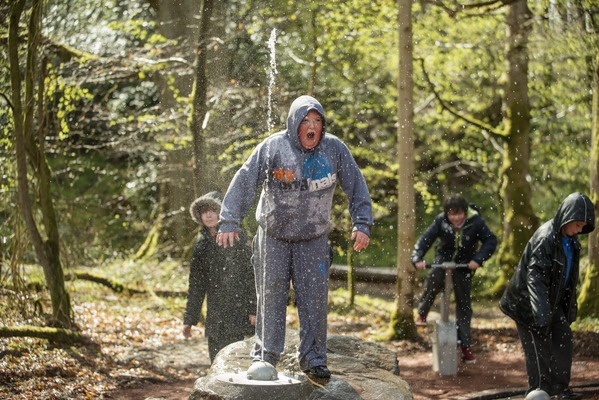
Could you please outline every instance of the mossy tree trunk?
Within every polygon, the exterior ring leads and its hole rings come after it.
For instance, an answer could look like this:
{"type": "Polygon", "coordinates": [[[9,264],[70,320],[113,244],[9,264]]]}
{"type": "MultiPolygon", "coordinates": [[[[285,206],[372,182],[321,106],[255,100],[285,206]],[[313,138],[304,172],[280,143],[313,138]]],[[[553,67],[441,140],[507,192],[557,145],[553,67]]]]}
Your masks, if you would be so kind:
{"type": "Polygon", "coordinates": [[[503,234],[498,256],[501,272],[491,292],[497,294],[502,292],[507,282],[512,275],[527,242],[538,226],[539,222],[533,211],[531,199],[532,191],[529,180],[530,172],[529,160],[530,154],[530,107],[528,95],[528,39],[532,26],[531,14],[527,6],[526,0],[518,0],[507,7],[506,22],[507,26],[506,61],[507,75],[505,79],[504,116],[505,130],[504,150],[500,178],[500,194],[503,206],[503,234]]]}
{"type": "Polygon", "coordinates": [[[28,25],[27,56],[23,76],[19,56],[19,24],[26,1],[19,0],[12,3],[9,27],[9,56],[11,83],[11,96],[13,111],[19,204],[31,242],[43,268],[46,283],[50,292],[53,320],[64,327],[70,327],[72,323],[70,296],[66,290],[64,282],[64,275],[60,258],[60,239],[51,191],[51,174],[44,152],[43,97],[44,89],[43,83],[45,78],[39,68],[38,61],[42,0],[34,0],[31,4],[31,11],[28,25]],[[38,227],[31,197],[38,199],[42,218],[43,231],[38,227]],[[31,176],[33,176],[38,187],[35,195],[31,195],[30,184],[31,176]],[[35,86],[36,78],[40,79],[37,94],[37,103],[35,86]],[[35,115],[35,103],[38,104],[38,116],[35,115]],[[35,120],[38,124],[36,136],[35,120]],[[22,81],[25,85],[22,93],[22,81]],[[33,167],[28,171],[28,164],[33,167]]]}
{"type": "Polygon", "coordinates": [[[413,151],[414,153],[413,122],[414,115],[413,106],[413,53],[412,4],[411,0],[398,0],[398,27],[399,40],[398,44],[399,60],[398,97],[398,178],[398,221],[397,226],[398,248],[397,262],[398,274],[396,284],[396,302],[394,311],[391,317],[388,331],[380,338],[381,340],[410,339],[417,337],[413,316],[415,272],[411,262],[411,254],[415,239],[415,207],[414,168],[413,151]]]}
{"type": "Polygon", "coordinates": [[[198,42],[195,62],[194,67],[195,78],[192,93],[192,107],[189,126],[193,138],[194,180],[194,184],[196,195],[200,195],[205,184],[206,178],[204,171],[206,167],[206,145],[204,123],[208,110],[207,99],[208,83],[208,79],[206,71],[207,57],[207,45],[209,38],[210,23],[213,9],[213,0],[203,0],[202,5],[198,42]]]}
{"type": "MultiPolygon", "coordinates": [[[[579,317],[599,316],[599,230],[597,227],[589,236],[589,263],[585,271],[581,289],[578,300],[579,304],[579,317]]],[[[599,217],[599,54],[597,54],[595,64],[593,86],[592,119],[592,134],[591,149],[590,172],[590,196],[595,206],[595,215],[599,217]]]]}
{"type": "MultiPolygon", "coordinates": [[[[205,175],[205,157],[206,147],[203,140],[197,140],[197,135],[202,134],[201,129],[207,107],[198,110],[197,102],[205,103],[205,89],[196,90],[197,77],[192,74],[181,74],[174,82],[170,82],[157,74],[156,84],[160,87],[160,106],[162,110],[180,107],[177,97],[193,99],[188,124],[192,137],[192,146],[172,149],[166,153],[159,166],[159,175],[160,189],[151,227],[143,244],[134,256],[136,258],[151,258],[167,255],[178,258],[183,257],[194,237],[197,225],[191,219],[187,210],[192,201],[199,195],[207,191],[203,184],[205,175]],[[196,98],[199,93],[204,97],[200,101],[196,98]],[[198,165],[203,167],[198,171],[198,165]]],[[[198,35],[202,35],[202,28],[206,20],[210,23],[210,13],[203,13],[202,4],[213,1],[182,0],[175,2],[164,0],[150,0],[149,4],[154,9],[161,35],[178,42],[183,53],[197,60],[204,61],[206,41],[201,39],[199,44],[204,46],[204,51],[198,51],[197,42],[198,35]]],[[[184,136],[189,133],[182,130],[180,135],[184,136]]],[[[200,82],[205,85],[205,79],[200,82]]]]}

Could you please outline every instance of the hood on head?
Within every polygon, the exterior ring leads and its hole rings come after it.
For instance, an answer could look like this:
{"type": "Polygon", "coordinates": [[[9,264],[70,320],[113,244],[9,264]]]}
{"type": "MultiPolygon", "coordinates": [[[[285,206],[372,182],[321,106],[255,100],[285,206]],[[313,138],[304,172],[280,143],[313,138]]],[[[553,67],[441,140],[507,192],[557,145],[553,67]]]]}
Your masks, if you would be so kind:
{"type": "Polygon", "coordinates": [[[583,194],[578,192],[568,195],[559,207],[554,218],[555,226],[559,231],[567,224],[574,221],[579,221],[586,222],[586,224],[583,228],[581,233],[587,234],[593,231],[595,227],[595,213],[594,206],[590,198],[583,194]]]}
{"type": "Polygon", "coordinates": [[[220,192],[214,191],[206,194],[194,200],[190,206],[189,210],[191,217],[196,223],[201,224],[201,214],[205,211],[210,209],[215,210],[219,213],[222,203],[222,196],[220,192]]]}
{"type": "Polygon", "coordinates": [[[287,134],[295,147],[304,150],[299,139],[298,130],[301,121],[305,118],[309,111],[314,110],[320,114],[323,120],[323,129],[320,141],[325,136],[326,128],[326,121],[323,108],[319,101],[312,97],[307,95],[303,95],[294,100],[290,107],[287,120],[287,134]]]}

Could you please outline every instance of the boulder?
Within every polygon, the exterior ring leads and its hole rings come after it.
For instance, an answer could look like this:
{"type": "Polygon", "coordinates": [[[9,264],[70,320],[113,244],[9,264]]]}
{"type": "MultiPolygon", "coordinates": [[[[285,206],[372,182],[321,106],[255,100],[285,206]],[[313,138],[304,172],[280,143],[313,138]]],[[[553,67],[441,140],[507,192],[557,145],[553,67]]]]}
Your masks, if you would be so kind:
{"type": "Polygon", "coordinates": [[[328,365],[333,377],[326,383],[320,384],[309,381],[300,370],[296,356],[299,343],[299,336],[297,330],[287,330],[285,349],[276,368],[280,379],[276,382],[245,384],[239,384],[232,380],[228,381],[223,378],[231,375],[245,377],[245,372],[251,364],[249,354],[254,342],[253,338],[231,344],[219,352],[206,376],[197,379],[189,400],[231,400],[235,399],[252,400],[291,400],[295,399],[308,400],[330,400],[334,399],[353,400],[395,399],[402,400],[409,400],[413,399],[409,386],[399,375],[399,368],[396,355],[391,351],[375,343],[362,340],[351,336],[337,335],[329,335],[327,342],[328,365]]]}

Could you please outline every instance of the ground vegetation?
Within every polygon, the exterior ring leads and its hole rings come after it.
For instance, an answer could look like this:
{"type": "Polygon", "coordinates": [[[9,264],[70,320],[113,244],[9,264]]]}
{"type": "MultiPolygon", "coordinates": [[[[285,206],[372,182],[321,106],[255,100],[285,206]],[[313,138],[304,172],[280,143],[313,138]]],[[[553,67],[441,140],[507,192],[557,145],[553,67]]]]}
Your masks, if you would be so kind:
{"type": "MultiPolygon", "coordinates": [[[[177,292],[185,288],[186,267],[176,263],[132,264],[125,270],[125,262],[105,266],[101,272],[102,276],[111,277],[139,290],[135,293],[117,292],[105,285],[87,280],[69,280],[66,285],[72,295],[73,305],[82,340],[70,342],[53,340],[49,337],[0,337],[0,396],[4,399],[143,399],[151,397],[186,400],[193,386],[193,381],[206,373],[209,366],[207,342],[201,335],[201,324],[190,341],[181,336],[185,298],[181,296],[154,296],[150,288],[177,292]]],[[[478,299],[474,303],[473,333],[475,341],[474,349],[478,359],[476,364],[460,364],[458,376],[440,377],[432,369],[432,347],[425,330],[420,330],[417,340],[398,340],[381,343],[397,353],[402,377],[409,383],[416,400],[464,396],[486,390],[504,390],[526,386],[523,357],[515,329],[510,320],[500,313],[494,302],[478,299]]],[[[394,283],[372,284],[358,282],[355,306],[349,306],[349,296],[343,281],[333,281],[330,291],[329,333],[353,335],[364,340],[372,340],[388,326],[390,312],[394,306],[394,283]]],[[[599,330],[597,320],[587,319],[576,323],[573,383],[577,385],[599,384],[599,330]]],[[[30,282],[30,290],[19,294],[4,289],[0,293],[3,322],[12,325],[42,323],[49,308],[49,298],[39,285],[30,282]],[[37,306],[32,308],[30,298],[34,298],[37,306]]],[[[298,328],[297,312],[291,305],[288,310],[288,327],[298,328]]]]}

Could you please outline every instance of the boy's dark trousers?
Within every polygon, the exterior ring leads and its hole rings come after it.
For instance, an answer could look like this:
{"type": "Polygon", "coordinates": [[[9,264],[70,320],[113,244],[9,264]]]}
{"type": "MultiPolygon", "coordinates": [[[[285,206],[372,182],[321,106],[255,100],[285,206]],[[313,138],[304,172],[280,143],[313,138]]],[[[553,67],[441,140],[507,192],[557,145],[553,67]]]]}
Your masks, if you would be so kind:
{"type": "MultiPolygon", "coordinates": [[[[456,268],[452,273],[453,292],[455,299],[456,322],[458,329],[458,337],[462,347],[470,347],[472,342],[470,326],[473,313],[471,303],[472,271],[466,268],[456,268]]],[[[438,294],[443,291],[445,279],[445,270],[441,268],[432,268],[425,280],[424,288],[422,297],[418,307],[418,314],[427,316],[438,294]]]]}
{"type": "Polygon", "coordinates": [[[569,386],[573,352],[573,338],[570,326],[565,318],[562,309],[554,317],[549,333],[541,333],[537,330],[532,330],[521,324],[517,323],[517,328],[524,352],[528,379],[529,391],[540,388],[552,396],[560,393],[569,386]]]}
{"type": "Polygon", "coordinates": [[[228,345],[235,342],[239,341],[244,340],[244,334],[230,335],[224,335],[208,336],[208,346],[210,362],[212,363],[219,351],[228,345]]]}

